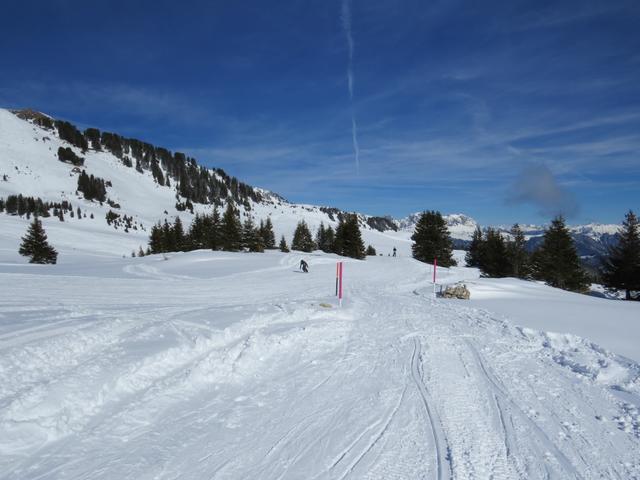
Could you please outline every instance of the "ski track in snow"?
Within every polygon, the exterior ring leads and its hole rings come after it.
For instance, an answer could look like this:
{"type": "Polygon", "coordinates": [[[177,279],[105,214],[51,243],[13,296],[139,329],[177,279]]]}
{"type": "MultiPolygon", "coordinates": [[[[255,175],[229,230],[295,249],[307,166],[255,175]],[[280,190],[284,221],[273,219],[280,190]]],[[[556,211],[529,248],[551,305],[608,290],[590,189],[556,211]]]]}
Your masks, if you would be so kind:
{"type": "Polygon", "coordinates": [[[58,277],[39,271],[27,275],[0,272],[3,289],[0,302],[0,479],[136,479],[140,478],[285,479],[541,479],[640,478],[640,437],[638,425],[638,365],[615,357],[582,339],[528,331],[465,303],[432,299],[426,271],[409,259],[378,258],[345,262],[345,307],[322,308],[321,303],[336,305],[332,295],[335,257],[312,256],[310,275],[291,273],[302,255],[253,255],[194,252],[163,261],[155,257],[122,260],[120,275],[101,276],[99,263],[93,273],[58,277]],[[211,275],[193,274],[208,258],[224,258],[224,271],[215,270],[222,262],[211,262],[211,275]]]}
{"type": "Polygon", "coordinates": [[[432,403],[427,392],[423,379],[422,366],[421,344],[417,337],[414,337],[414,346],[411,359],[411,366],[412,376],[419,393],[426,412],[435,449],[436,465],[436,478],[440,480],[451,476],[450,466],[448,462],[449,454],[444,455],[445,451],[449,452],[449,448],[445,440],[443,440],[444,435],[441,430],[440,419],[436,417],[430,406],[432,403]]]}

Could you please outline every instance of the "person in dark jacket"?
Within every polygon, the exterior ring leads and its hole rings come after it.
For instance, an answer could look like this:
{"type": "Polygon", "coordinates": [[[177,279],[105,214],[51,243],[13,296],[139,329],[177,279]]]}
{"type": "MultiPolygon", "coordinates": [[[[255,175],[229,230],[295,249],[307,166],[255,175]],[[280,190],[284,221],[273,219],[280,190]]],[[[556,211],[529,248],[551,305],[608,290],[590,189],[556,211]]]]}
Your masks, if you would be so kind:
{"type": "Polygon", "coordinates": [[[300,268],[304,273],[308,273],[308,263],[303,260],[301,260],[300,263],[300,268]]]}

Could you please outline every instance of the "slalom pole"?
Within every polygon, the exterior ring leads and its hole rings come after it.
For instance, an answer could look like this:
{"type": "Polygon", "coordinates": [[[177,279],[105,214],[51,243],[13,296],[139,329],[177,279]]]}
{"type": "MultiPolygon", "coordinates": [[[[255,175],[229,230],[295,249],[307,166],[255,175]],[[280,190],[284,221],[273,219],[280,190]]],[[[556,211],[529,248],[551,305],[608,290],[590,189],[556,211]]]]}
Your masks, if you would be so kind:
{"type": "Polygon", "coordinates": [[[434,299],[436,296],[436,279],[437,261],[437,257],[434,257],[433,270],[433,291],[434,299]]]}
{"type": "Polygon", "coordinates": [[[338,296],[338,288],[339,276],[340,262],[337,262],[336,267],[335,289],[335,296],[338,296]]]}
{"type": "Polygon", "coordinates": [[[339,262],[339,269],[338,267],[339,273],[339,291],[338,289],[339,304],[340,308],[342,306],[343,290],[343,262],[339,262]]]}

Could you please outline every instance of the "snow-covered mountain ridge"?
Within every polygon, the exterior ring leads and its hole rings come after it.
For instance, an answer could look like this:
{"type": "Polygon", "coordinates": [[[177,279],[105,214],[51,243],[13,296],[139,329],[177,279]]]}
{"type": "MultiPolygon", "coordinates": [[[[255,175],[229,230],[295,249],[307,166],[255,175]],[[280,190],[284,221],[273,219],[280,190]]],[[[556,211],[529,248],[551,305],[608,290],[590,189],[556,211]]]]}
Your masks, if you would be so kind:
{"type": "MultiPolygon", "coordinates": [[[[210,213],[215,205],[223,209],[229,201],[238,206],[243,217],[251,216],[257,221],[271,217],[277,237],[284,235],[289,243],[298,220],[305,220],[314,232],[321,223],[336,227],[343,212],[335,208],[290,203],[278,194],[245,184],[221,170],[201,167],[194,160],[178,152],[172,153],[163,148],[89,128],[82,134],[65,122],[59,126],[49,116],[31,111],[10,111],[0,108],[0,200],[19,195],[41,199],[46,202],[70,202],[74,213],[65,212],[63,222],[56,217],[44,218],[45,228],[56,248],[64,250],[83,250],[95,253],[124,255],[147,245],[150,226],[165,219],[172,221],[178,215],[187,226],[196,213],[210,213]],[[106,197],[104,202],[86,199],[78,190],[78,177],[83,171],[105,181],[106,197]],[[132,219],[130,229],[116,224],[108,224],[105,217],[110,212],[132,219]],[[76,164],[60,161],[58,149],[69,149],[79,160],[76,164]]],[[[408,235],[398,231],[393,219],[358,214],[366,243],[374,245],[381,253],[390,253],[395,246],[401,254],[408,254],[410,246],[408,235]]],[[[29,221],[27,216],[0,214],[0,251],[12,257],[29,221]]]]}
{"type": "MultiPolygon", "coordinates": [[[[243,216],[251,216],[257,221],[271,216],[277,236],[285,235],[289,242],[297,221],[304,219],[314,231],[322,223],[335,227],[344,212],[336,208],[290,203],[277,193],[245,184],[221,170],[201,167],[196,161],[180,153],[93,129],[80,133],[70,124],[55,121],[50,116],[29,110],[11,111],[0,109],[0,199],[13,195],[31,196],[50,202],[68,201],[83,213],[60,223],[57,219],[45,219],[47,228],[58,245],[72,249],[90,249],[95,252],[125,254],[146,245],[149,229],[154,223],[179,216],[188,224],[195,214],[211,211],[213,204],[223,207],[231,200],[241,208],[243,216]],[[106,181],[109,204],[88,200],[77,190],[78,176],[82,171],[106,181]],[[132,219],[131,228],[108,224],[104,218],[109,211],[132,219]],[[80,166],[58,160],[58,152],[60,148],[69,150],[82,161],[80,166]]],[[[402,219],[358,214],[365,241],[382,253],[389,253],[394,246],[402,253],[409,254],[410,240],[419,212],[402,219]]],[[[586,256],[600,254],[616,233],[618,225],[589,224],[572,227],[573,235],[583,247],[581,253],[586,256]]],[[[464,247],[471,237],[478,224],[472,217],[458,213],[444,216],[457,247],[464,247]]],[[[6,239],[0,246],[14,244],[24,232],[27,219],[1,215],[0,220],[4,226],[0,235],[6,239]]],[[[525,232],[533,245],[542,234],[543,227],[527,226],[525,232]]]]}

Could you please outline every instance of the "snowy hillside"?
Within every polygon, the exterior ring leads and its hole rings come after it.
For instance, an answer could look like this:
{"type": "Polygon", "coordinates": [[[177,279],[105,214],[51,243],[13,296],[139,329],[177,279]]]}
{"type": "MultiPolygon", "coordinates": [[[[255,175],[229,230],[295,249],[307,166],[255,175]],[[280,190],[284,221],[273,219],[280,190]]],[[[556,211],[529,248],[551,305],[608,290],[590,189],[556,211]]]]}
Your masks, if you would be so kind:
{"type": "MultiPolygon", "coordinates": [[[[21,118],[7,110],[0,109],[0,199],[13,195],[33,196],[51,202],[70,201],[74,209],[81,208],[82,217],[66,218],[64,223],[53,217],[43,219],[52,243],[63,253],[59,260],[65,262],[65,252],[85,251],[103,255],[127,255],[147,244],[149,229],[154,223],[179,216],[188,225],[196,212],[211,212],[212,204],[193,202],[193,212],[176,210],[177,203],[185,204],[187,200],[180,192],[177,181],[170,185],[159,184],[150,167],[133,168],[133,163],[125,164],[126,155],[119,157],[107,148],[97,151],[91,148],[86,152],[59,137],[58,130],[44,128],[31,118],[37,112],[31,112],[21,118]],[[117,208],[84,199],[83,194],[76,194],[78,175],[82,170],[108,182],[107,197],[117,208]],[[133,218],[134,228],[125,229],[121,226],[108,225],[104,216],[110,211],[133,218]],[[69,148],[84,160],[84,166],[78,167],[59,161],[57,152],[60,147],[69,148]]],[[[253,188],[260,200],[249,198],[239,204],[244,216],[251,215],[257,222],[271,216],[277,238],[283,235],[290,241],[297,222],[305,219],[314,232],[321,223],[336,228],[340,211],[336,209],[290,203],[278,195],[259,188],[253,188]]],[[[400,220],[358,214],[365,243],[374,246],[379,253],[389,254],[395,246],[400,255],[410,255],[410,237],[418,217],[418,212],[400,220]]],[[[591,224],[571,227],[580,254],[586,258],[604,254],[608,245],[615,241],[618,225],[591,224]]],[[[0,214],[0,258],[13,257],[28,222],[27,218],[0,214]]],[[[462,214],[445,215],[449,230],[457,248],[463,248],[471,238],[478,224],[473,218],[462,214]]],[[[532,249],[539,242],[544,229],[539,226],[526,226],[525,233],[532,249]]],[[[218,202],[222,208],[228,199],[223,193],[218,202]]],[[[165,179],[171,176],[166,169],[158,167],[165,179]]],[[[222,181],[218,172],[209,169],[211,175],[222,181]]]]}
{"type": "Polygon", "coordinates": [[[573,335],[541,333],[529,323],[540,304],[546,321],[567,328],[588,322],[595,337],[613,323],[623,323],[629,338],[638,338],[640,327],[632,304],[590,298],[544,287],[528,290],[530,282],[487,283],[471,268],[442,269],[441,280],[469,279],[476,302],[433,300],[428,268],[412,259],[379,257],[365,261],[345,260],[345,305],[339,309],[333,293],[336,258],[330,255],[251,254],[199,251],[141,258],[83,258],[82,253],[55,267],[4,262],[0,268],[0,479],[60,479],[333,479],[640,478],[640,366],[614,353],[616,345],[601,346],[573,335]],[[310,274],[297,272],[300,257],[310,261],[310,274]],[[607,322],[598,323],[597,306],[606,307],[607,322]],[[509,299],[499,316],[483,308],[496,306],[509,299]]]}
{"type": "MultiPolygon", "coordinates": [[[[63,223],[55,217],[44,218],[44,225],[52,244],[61,252],[59,261],[66,262],[66,252],[84,251],[104,255],[128,255],[141,246],[146,247],[150,228],[153,224],[166,218],[172,221],[178,215],[187,226],[197,212],[211,212],[213,205],[194,202],[194,211],[177,211],[176,202],[184,203],[186,199],[177,193],[177,185],[159,185],[150,170],[133,168],[124,164],[122,159],[105,149],[98,151],[91,149],[85,152],[61,139],[55,129],[47,129],[17,116],[8,110],[0,109],[0,199],[13,195],[33,196],[52,202],[70,201],[75,210],[78,206],[86,217],[65,218],[63,223]],[[108,182],[107,198],[121,207],[116,209],[108,205],[86,200],[76,192],[78,175],[83,170],[108,182]],[[104,216],[110,211],[132,217],[137,224],[127,231],[107,224],[104,216]],[[77,155],[84,158],[84,166],[78,167],[59,161],[57,153],[59,147],[71,148],[77,155]]],[[[250,215],[257,221],[271,216],[277,238],[284,234],[290,243],[297,222],[305,219],[314,232],[321,223],[337,227],[339,210],[307,205],[291,204],[277,195],[257,188],[262,197],[260,201],[247,200],[247,206],[240,204],[244,216],[250,215]]],[[[401,255],[410,255],[409,235],[403,232],[397,233],[392,230],[383,233],[370,227],[367,222],[371,217],[359,215],[365,243],[371,244],[383,254],[389,254],[395,246],[401,255]]],[[[22,235],[26,230],[29,219],[0,213],[0,258],[14,258],[22,235]]],[[[223,198],[220,202],[222,209],[227,200],[223,198]]]]}

